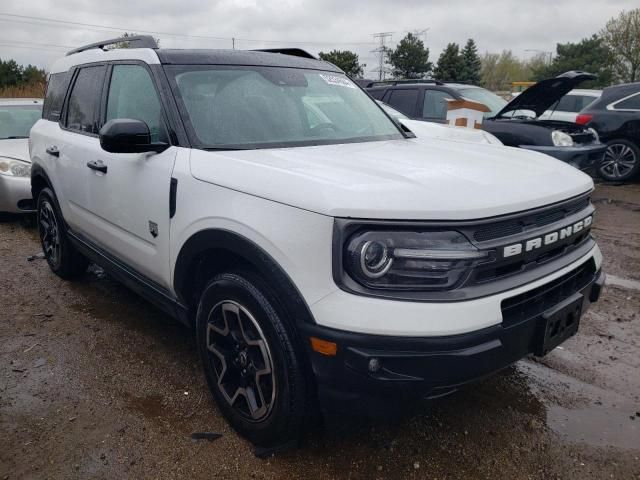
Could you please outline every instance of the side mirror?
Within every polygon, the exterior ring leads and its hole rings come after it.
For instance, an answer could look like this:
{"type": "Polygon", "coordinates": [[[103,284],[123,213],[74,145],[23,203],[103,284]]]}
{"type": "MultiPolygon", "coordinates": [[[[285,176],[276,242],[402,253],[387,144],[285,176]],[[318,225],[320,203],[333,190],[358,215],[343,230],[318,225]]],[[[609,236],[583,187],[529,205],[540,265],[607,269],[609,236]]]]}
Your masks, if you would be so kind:
{"type": "Polygon", "coordinates": [[[149,127],[144,121],[132,119],[115,119],[108,121],[100,130],[99,135],[101,148],[107,152],[116,153],[135,153],[154,152],[159,153],[170,147],[167,143],[160,142],[152,143],[149,127]]]}

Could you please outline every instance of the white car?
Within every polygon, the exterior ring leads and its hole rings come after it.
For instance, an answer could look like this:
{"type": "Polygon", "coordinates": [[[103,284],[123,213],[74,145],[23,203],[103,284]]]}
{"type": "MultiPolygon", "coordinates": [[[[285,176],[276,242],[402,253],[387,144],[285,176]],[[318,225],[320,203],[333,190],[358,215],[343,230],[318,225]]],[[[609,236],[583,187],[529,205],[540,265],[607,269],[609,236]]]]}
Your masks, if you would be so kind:
{"type": "Polygon", "coordinates": [[[602,90],[586,89],[573,89],[540,116],[539,119],[550,120],[557,120],[575,123],[578,113],[596,101],[602,94],[602,90]]]}
{"type": "Polygon", "coordinates": [[[34,123],[41,117],[42,109],[42,99],[0,99],[0,214],[11,213],[28,213],[34,210],[31,195],[30,181],[31,165],[28,147],[28,140],[29,132],[34,123]]]}
{"type": "Polygon", "coordinates": [[[497,145],[504,145],[499,139],[490,133],[483,130],[465,128],[430,122],[425,122],[417,120],[412,120],[402,113],[387,104],[378,100],[375,101],[393,118],[402,124],[415,134],[418,139],[427,139],[431,138],[438,139],[483,143],[497,145]]]}
{"type": "Polygon", "coordinates": [[[602,255],[591,235],[593,180],[572,167],[533,151],[433,138],[422,142],[389,118],[373,100],[336,67],[299,51],[178,50],[158,48],[152,37],[131,37],[90,45],[74,51],[52,65],[43,118],[31,129],[32,189],[37,202],[39,234],[50,270],[67,279],[82,275],[90,259],[174,317],[195,328],[196,343],[213,397],[231,426],[257,445],[272,448],[296,443],[316,412],[334,409],[373,413],[404,407],[405,402],[446,395],[466,383],[496,371],[529,354],[543,355],[577,332],[581,313],[600,296],[602,255]],[[131,48],[103,48],[126,40],[131,48]]]}

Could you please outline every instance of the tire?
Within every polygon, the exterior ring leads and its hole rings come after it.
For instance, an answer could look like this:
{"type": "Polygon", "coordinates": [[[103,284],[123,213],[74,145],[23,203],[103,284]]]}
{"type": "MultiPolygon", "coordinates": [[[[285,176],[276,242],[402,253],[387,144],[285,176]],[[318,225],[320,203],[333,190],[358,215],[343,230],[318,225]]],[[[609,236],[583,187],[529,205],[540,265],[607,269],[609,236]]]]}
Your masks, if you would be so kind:
{"type": "Polygon", "coordinates": [[[297,443],[301,436],[305,422],[309,415],[310,392],[302,354],[295,346],[299,346],[275,295],[260,279],[248,272],[220,274],[207,284],[200,298],[196,321],[197,344],[209,387],[222,414],[236,431],[260,448],[276,448],[297,443]]]}
{"type": "Polygon", "coordinates": [[[637,145],[627,140],[621,139],[616,139],[608,142],[606,151],[602,159],[599,163],[597,167],[598,174],[605,180],[618,182],[627,181],[635,177],[640,169],[640,150],[637,145]]]}
{"type": "Polygon", "coordinates": [[[85,273],[89,262],[83,255],[76,250],[70,242],[66,233],[65,224],[58,205],[55,195],[51,189],[45,188],[39,193],[37,204],[37,224],[43,252],[51,270],[60,277],[66,280],[70,280],[78,277],[85,273]]]}

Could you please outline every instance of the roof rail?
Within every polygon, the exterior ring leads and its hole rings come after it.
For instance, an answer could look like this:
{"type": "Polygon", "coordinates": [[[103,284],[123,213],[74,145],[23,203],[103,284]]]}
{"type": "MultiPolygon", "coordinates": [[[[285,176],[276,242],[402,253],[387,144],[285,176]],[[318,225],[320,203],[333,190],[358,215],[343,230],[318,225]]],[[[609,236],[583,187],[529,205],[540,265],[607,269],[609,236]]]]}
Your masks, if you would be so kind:
{"type": "Polygon", "coordinates": [[[370,88],[376,86],[392,86],[406,84],[430,84],[443,85],[443,82],[433,79],[402,79],[400,80],[388,80],[372,81],[366,84],[364,88],[370,88]]]}
{"type": "Polygon", "coordinates": [[[124,43],[130,44],[130,48],[151,48],[155,49],[159,48],[155,39],[149,35],[142,35],[138,36],[126,36],[94,43],[83,46],[72,50],[66,53],[66,56],[93,49],[104,49],[106,46],[124,43]]]}
{"type": "Polygon", "coordinates": [[[318,59],[316,57],[304,50],[299,48],[274,48],[272,49],[254,49],[253,51],[267,52],[272,53],[277,53],[294,56],[305,58],[314,59],[318,59]]]}

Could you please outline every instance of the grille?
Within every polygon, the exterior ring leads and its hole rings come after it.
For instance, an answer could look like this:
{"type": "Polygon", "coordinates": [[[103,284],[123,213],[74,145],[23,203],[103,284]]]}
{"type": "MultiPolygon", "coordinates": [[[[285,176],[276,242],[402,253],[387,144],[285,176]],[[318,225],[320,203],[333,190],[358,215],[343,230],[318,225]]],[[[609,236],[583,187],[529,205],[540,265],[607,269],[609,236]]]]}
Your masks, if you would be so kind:
{"type": "Polygon", "coordinates": [[[473,236],[476,241],[481,242],[519,234],[531,229],[548,225],[567,217],[584,209],[589,205],[590,197],[585,197],[561,205],[540,213],[526,214],[519,218],[491,224],[485,227],[480,227],[474,232],[473,236]]]}
{"type": "Polygon", "coordinates": [[[529,319],[541,314],[545,311],[586,287],[594,278],[596,273],[595,262],[591,259],[575,269],[556,279],[544,285],[516,296],[503,300],[501,305],[504,327],[508,327],[529,319]]]}

